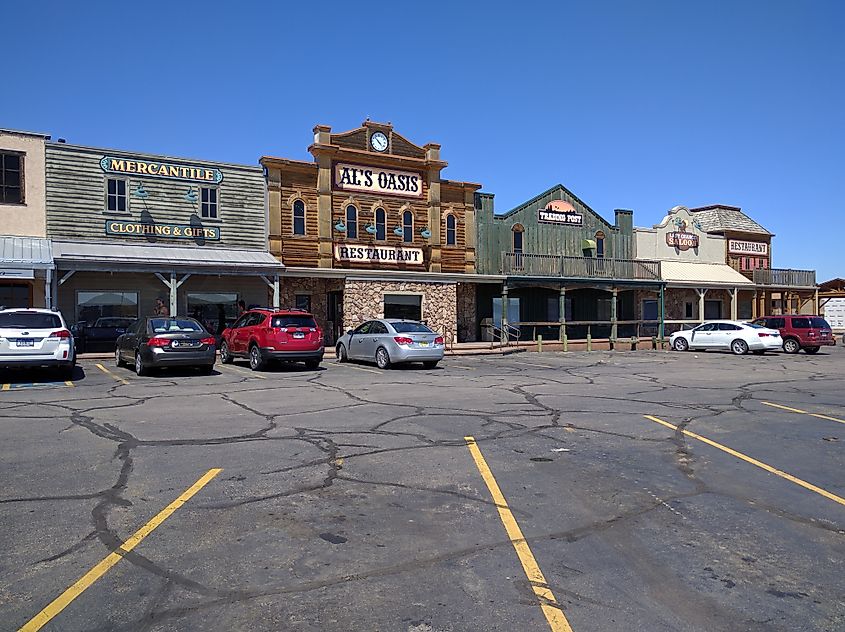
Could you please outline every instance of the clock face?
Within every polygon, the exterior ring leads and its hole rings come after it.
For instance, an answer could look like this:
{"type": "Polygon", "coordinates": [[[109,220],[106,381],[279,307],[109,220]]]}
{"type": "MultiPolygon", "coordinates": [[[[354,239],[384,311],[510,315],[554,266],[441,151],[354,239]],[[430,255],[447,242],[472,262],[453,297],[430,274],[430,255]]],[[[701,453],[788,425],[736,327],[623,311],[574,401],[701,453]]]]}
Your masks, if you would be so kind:
{"type": "Polygon", "coordinates": [[[382,132],[376,132],[371,135],[370,142],[373,149],[377,151],[382,152],[386,150],[388,146],[388,139],[386,135],[382,132]]]}

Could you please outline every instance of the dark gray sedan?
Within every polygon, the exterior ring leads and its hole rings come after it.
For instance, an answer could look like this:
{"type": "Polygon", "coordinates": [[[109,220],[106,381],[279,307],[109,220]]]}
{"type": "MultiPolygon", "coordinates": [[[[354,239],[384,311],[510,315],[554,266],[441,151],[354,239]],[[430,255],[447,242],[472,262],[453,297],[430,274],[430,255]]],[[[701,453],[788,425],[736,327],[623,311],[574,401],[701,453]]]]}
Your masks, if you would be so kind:
{"type": "Polygon", "coordinates": [[[394,364],[420,362],[428,369],[435,368],[444,355],[444,338],[419,321],[392,319],[369,320],[353,330],[349,330],[337,341],[336,350],[338,361],[359,360],[375,362],[380,369],[387,369],[394,364]]]}
{"type": "Polygon", "coordinates": [[[205,373],[211,373],[216,359],[215,338],[196,319],[181,317],[144,317],[134,322],[116,341],[115,362],[118,367],[128,363],[133,364],[137,375],[147,374],[151,368],[172,367],[196,367],[205,373]]]}

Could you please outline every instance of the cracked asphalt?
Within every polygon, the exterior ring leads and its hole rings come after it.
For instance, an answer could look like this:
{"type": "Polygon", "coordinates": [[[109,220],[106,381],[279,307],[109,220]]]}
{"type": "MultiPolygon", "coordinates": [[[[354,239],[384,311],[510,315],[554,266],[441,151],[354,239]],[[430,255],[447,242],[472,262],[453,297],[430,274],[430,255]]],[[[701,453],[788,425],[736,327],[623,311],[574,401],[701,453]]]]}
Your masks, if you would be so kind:
{"type": "Polygon", "coordinates": [[[139,378],[127,370],[83,360],[72,384],[18,385],[0,393],[0,630],[18,629],[213,467],[224,470],[42,629],[58,631],[120,631],[255,630],[448,632],[461,630],[542,631],[550,629],[463,437],[474,436],[560,606],[575,631],[845,630],[845,506],[681,433],[685,428],[839,496],[845,496],[845,424],[769,406],[764,401],[845,420],[844,350],[838,346],[815,355],[743,357],[720,353],[627,352],[555,353],[447,358],[437,370],[413,368],[379,372],[373,366],[324,363],[322,370],[276,369],[255,376],[243,365],[221,367],[210,377],[182,371],[139,378]],[[644,418],[649,414],[679,427],[676,431],[644,418]]]}

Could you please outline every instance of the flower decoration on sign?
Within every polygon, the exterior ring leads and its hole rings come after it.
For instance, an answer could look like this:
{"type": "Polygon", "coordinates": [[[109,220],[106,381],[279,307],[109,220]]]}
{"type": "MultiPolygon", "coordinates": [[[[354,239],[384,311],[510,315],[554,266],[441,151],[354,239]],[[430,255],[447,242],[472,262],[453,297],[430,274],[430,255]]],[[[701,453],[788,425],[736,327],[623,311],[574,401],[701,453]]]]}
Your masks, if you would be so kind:
{"type": "Polygon", "coordinates": [[[346,226],[343,221],[344,220],[338,220],[338,221],[334,226],[335,230],[339,232],[345,232],[346,230],[346,226]]]}
{"type": "Polygon", "coordinates": [[[377,230],[376,226],[375,226],[371,224],[367,224],[365,227],[365,231],[370,234],[376,234],[377,230]]]}
{"type": "Polygon", "coordinates": [[[397,225],[394,229],[393,233],[398,236],[402,236],[404,235],[404,231],[402,227],[397,225]]]}
{"type": "Polygon", "coordinates": [[[194,191],[191,185],[184,196],[185,200],[191,203],[196,203],[198,200],[198,196],[196,191],[194,191]]]}
{"type": "Polygon", "coordinates": [[[139,183],[134,191],[133,196],[143,200],[144,199],[148,198],[149,194],[144,188],[143,184],[139,183]]]}
{"type": "Polygon", "coordinates": [[[425,239],[430,239],[432,234],[428,227],[423,227],[420,231],[420,235],[425,239]]]}

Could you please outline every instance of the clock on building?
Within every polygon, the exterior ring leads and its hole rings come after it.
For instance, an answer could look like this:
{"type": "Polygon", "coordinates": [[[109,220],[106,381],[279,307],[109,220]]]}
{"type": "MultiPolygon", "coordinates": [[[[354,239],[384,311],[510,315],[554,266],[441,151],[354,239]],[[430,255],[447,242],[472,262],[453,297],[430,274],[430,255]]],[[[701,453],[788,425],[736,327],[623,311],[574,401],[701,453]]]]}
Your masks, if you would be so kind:
{"type": "Polygon", "coordinates": [[[383,152],[387,149],[388,145],[388,138],[383,132],[377,131],[371,135],[370,140],[371,147],[376,151],[383,152]]]}

